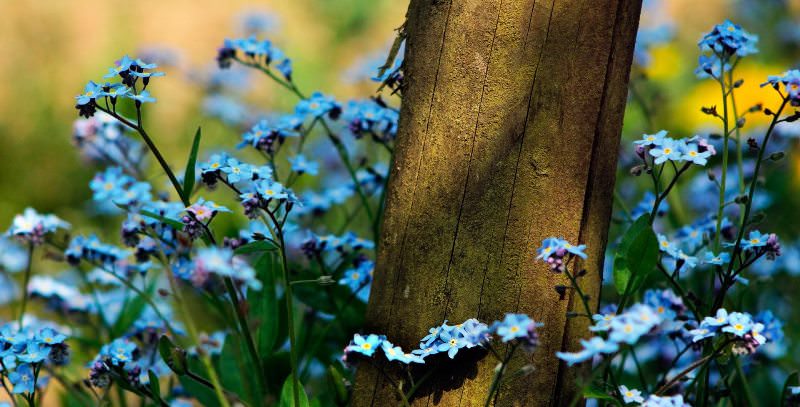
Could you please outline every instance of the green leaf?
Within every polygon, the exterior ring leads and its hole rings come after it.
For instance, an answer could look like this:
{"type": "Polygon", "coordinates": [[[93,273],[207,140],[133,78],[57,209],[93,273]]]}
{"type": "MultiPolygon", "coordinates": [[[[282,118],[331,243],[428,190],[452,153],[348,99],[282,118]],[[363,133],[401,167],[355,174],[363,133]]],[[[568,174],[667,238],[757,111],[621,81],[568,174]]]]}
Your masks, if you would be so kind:
{"type": "Polygon", "coordinates": [[[273,251],[277,251],[278,247],[272,242],[267,240],[256,240],[239,247],[234,251],[235,254],[240,255],[250,254],[273,251]]]}
{"type": "Polygon", "coordinates": [[[231,335],[226,338],[218,359],[218,371],[225,373],[220,376],[221,383],[224,388],[231,391],[236,395],[245,396],[245,384],[243,380],[247,375],[251,378],[255,376],[255,372],[252,371],[252,365],[243,363],[243,350],[241,346],[239,338],[231,335]]]}
{"type": "Polygon", "coordinates": [[[606,392],[600,388],[593,385],[591,385],[583,389],[583,394],[584,398],[589,399],[606,400],[611,402],[616,405],[620,406],[622,405],[617,398],[610,395],[606,392]]]}
{"type": "MultiPolygon", "coordinates": [[[[135,320],[139,318],[142,312],[147,305],[147,302],[143,296],[137,295],[133,295],[130,300],[123,309],[113,326],[110,328],[115,337],[121,335],[128,330],[135,320]]],[[[146,287],[146,291],[150,296],[154,292],[155,286],[155,280],[146,287]]]]}
{"type": "MultiPolygon", "coordinates": [[[[214,390],[199,383],[188,376],[185,375],[178,377],[182,387],[197,400],[201,406],[208,407],[219,407],[220,405],[214,390]]],[[[200,361],[196,358],[188,359],[188,368],[195,372],[204,371],[204,367],[200,361]]]]}
{"type": "Polygon", "coordinates": [[[155,401],[162,403],[160,385],[158,376],[152,370],[148,370],[149,384],[150,390],[155,401]]]}
{"type": "Polygon", "coordinates": [[[259,354],[265,356],[271,354],[278,338],[279,332],[279,306],[275,286],[275,279],[276,265],[273,254],[268,253],[261,256],[255,264],[255,268],[263,285],[261,290],[250,292],[253,303],[251,319],[260,321],[256,332],[256,340],[259,354]]]}
{"type": "Polygon", "coordinates": [[[195,170],[201,135],[201,128],[198,126],[193,142],[190,154],[188,158],[186,168],[184,172],[184,182],[182,188],[182,193],[185,201],[189,202],[195,185],[195,170]]]}
{"type": "Polygon", "coordinates": [[[309,407],[309,401],[304,389],[301,384],[299,391],[299,405],[295,406],[293,396],[293,382],[291,374],[286,380],[282,388],[279,406],[280,407],[309,407]]]}
{"type": "Polygon", "coordinates": [[[622,295],[629,291],[637,281],[642,281],[647,274],[654,269],[658,260],[659,249],[658,244],[658,239],[651,227],[649,214],[645,214],[639,217],[626,232],[621,241],[614,259],[613,271],[614,283],[618,293],[622,295]]]}
{"type": "Polygon", "coordinates": [[[162,335],[159,340],[158,347],[159,352],[162,358],[170,369],[178,375],[182,376],[186,374],[187,370],[186,352],[182,349],[178,347],[172,342],[168,336],[162,335]]]}
{"type": "Polygon", "coordinates": [[[781,406],[788,406],[788,400],[790,396],[790,392],[789,387],[800,385],[800,373],[797,371],[793,371],[787,378],[783,387],[781,395],[781,406]]]}
{"type": "Polygon", "coordinates": [[[178,230],[182,230],[184,226],[182,222],[173,219],[167,218],[152,212],[145,210],[140,210],[139,213],[144,216],[155,219],[172,227],[178,230]]]}
{"type": "Polygon", "coordinates": [[[348,393],[345,384],[345,379],[336,367],[330,364],[328,368],[330,386],[331,385],[333,387],[335,396],[337,401],[341,404],[345,404],[348,398],[348,393]]]}

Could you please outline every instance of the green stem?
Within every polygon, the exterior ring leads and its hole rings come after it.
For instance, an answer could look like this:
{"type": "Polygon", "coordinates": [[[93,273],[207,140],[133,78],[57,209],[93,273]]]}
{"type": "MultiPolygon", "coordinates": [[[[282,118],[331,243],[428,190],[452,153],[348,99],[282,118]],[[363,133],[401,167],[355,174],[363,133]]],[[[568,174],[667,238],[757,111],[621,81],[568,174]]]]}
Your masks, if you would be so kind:
{"type": "MultiPolygon", "coordinates": [[[[186,325],[187,332],[191,341],[198,346],[198,355],[208,375],[214,389],[217,399],[222,407],[231,407],[225,395],[224,391],[216,371],[211,362],[209,355],[201,350],[197,332],[194,322],[183,300],[179,290],[178,284],[174,275],[170,270],[166,271],[173,296],[178,306],[178,310],[181,314],[181,317],[186,325]]],[[[169,264],[161,253],[159,253],[162,261],[165,265],[169,264]]]]}
{"type": "Polygon", "coordinates": [[[507,353],[506,356],[497,368],[486,399],[484,406],[489,407],[494,399],[497,392],[504,372],[518,345],[514,344],[507,353]]]}
{"type": "MultiPolygon", "coordinates": [[[[725,198],[727,174],[729,142],[730,135],[729,130],[728,103],[728,96],[724,78],[725,66],[726,62],[724,58],[720,58],[721,70],[719,81],[723,98],[723,115],[722,119],[723,125],[723,152],[719,198],[715,231],[714,246],[714,251],[719,253],[721,236],[721,230],[725,198]]],[[[710,288],[713,290],[713,286],[710,288]]]]}
{"type": "Polygon", "coordinates": [[[224,282],[227,292],[232,302],[234,309],[234,313],[243,336],[244,336],[247,349],[255,369],[259,385],[258,393],[259,399],[262,393],[260,387],[266,385],[263,369],[250,328],[242,309],[234,283],[231,277],[225,277],[224,282]]]}
{"type": "Polygon", "coordinates": [[[287,312],[287,324],[290,346],[290,361],[293,386],[293,398],[295,407],[300,406],[300,383],[298,375],[298,358],[296,344],[296,335],[294,323],[294,317],[293,290],[291,282],[286,251],[286,246],[282,228],[272,212],[265,210],[275,227],[275,229],[270,228],[270,231],[278,236],[273,236],[279,243],[279,245],[285,289],[285,296],[287,312]]]}
{"type": "Polygon", "coordinates": [[[754,398],[746,376],[742,368],[741,362],[740,358],[735,358],[735,363],[734,363],[736,371],[741,381],[745,396],[747,401],[747,405],[755,407],[758,407],[759,404],[755,398],[754,398]]]}
{"type": "Polygon", "coordinates": [[[161,153],[143,127],[141,121],[141,109],[137,108],[137,114],[139,118],[139,122],[135,123],[106,108],[102,107],[98,105],[97,108],[102,111],[114,117],[119,121],[136,132],[141,136],[145,143],[156,158],[163,170],[170,180],[175,190],[178,194],[183,204],[187,207],[191,205],[187,197],[183,192],[182,187],[161,153]]]}
{"type": "MultiPolygon", "coordinates": [[[[364,207],[371,225],[376,225],[375,217],[369,204],[369,199],[358,181],[355,169],[350,161],[348,152],[341,141],[332,131],[326,121],[322,120],[321,123],[331,141],[334,145],[354,184],[354,188],[364,207]]],[[[377,236],[375,236],[376,240],[377,242],[377,236]]]]}
{"type": "Polygon", "coordinates": [[[31,241],[28,246],[28,260],[25,271],[24,276],[24,281],[22,289],[23,290],[22,294],[21,305],[18,317],[18,324],[21,331],[23,324],[23,318],[26,311],[28,295],[28,287],[30,280],[32,272],[32,265],[33,259],[34,245],[31,241]]]}
{"type": "Polygon", "coordinates": [[[567,267],[565,267],[564,272],[572,284],[572,285],[577,292],[580,297],[581,301],[583,305],[588,318],[592,318],[593,313],[588,303],[586,296],[578,284],[576,279],[569,271],[567,267]]]}

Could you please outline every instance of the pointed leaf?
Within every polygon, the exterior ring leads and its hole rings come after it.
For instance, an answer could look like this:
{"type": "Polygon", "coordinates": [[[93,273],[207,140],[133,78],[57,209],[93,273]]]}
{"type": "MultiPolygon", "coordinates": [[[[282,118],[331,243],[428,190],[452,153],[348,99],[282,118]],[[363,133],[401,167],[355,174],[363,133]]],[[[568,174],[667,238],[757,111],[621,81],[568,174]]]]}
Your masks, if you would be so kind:
{"type": "Polygon", "coordinates": [[[650,216],[646,214],[638,218],[625,233],[619,245],[614,260],[613,269],[614,285],[620,296],[630,290],[629,286],[637,281],[642,281],[645,276],[656,267],[659,252],[657,235],[653,232],[650,222],[650,216]]]}
{"type": "Polygon", "coordinates": [[[154,400],[162,404],[160,385],[158,376],[154,373],[152,369],[148,370],[149,384],[150,390],[152,394],[154,400]]]}
{"type": "Polygon", "coordinates": [[[201,139],[201,128],[198,126],[193,142],[190,154],[188,158],[186,168],[184,172],[184,181],[182,190],[185,201],[189,202],[195,185],[195,170],[200,141],[201,139]]]}
{"type": "Polygon", "coordinates": [[[184,350],[174,345],[170,338],[165,335],[162,335],[159,340],[158,347],[159,352],[162,358],[171,370],[180,376],[186,375],[187,367],[186,354],[184,350]]]}
{"type": "Polygon", "coordinates": [[[272,251],[275,251],[279,248],[272,242],[267,240],[257,240],[248,243],[239,247],[233,252],[238,255],[252,254],[256,253],[272,251]]]}
{"type": "Polygon", "coordinates": [[[300,384],[299,395],[299,405],[295,406],[293,394],[293,380],[291,374],[285,381],[281,391],[281,395],[280,400],[279,407],[309,407],[309,401],[306,393],[304,388],[300,384]]]}

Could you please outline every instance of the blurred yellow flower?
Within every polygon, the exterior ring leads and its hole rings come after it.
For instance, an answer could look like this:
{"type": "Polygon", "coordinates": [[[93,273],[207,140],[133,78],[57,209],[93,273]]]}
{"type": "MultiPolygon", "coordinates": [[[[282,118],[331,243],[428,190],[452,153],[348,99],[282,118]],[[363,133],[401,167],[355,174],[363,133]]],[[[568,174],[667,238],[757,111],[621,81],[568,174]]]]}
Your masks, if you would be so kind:
{"type": "MultiPolygon", "coordinates": [[[[675,104],[675,114],[680,116],[684,126],[688,129],[719,129],[720,121],[699,111],[701,107],[717,106],[718,113],[722,114],[722,102],[720,85],[712,79],[704,79],[688,92],[684,98],[675,104]]],[[[740,115],[750,107],[761,102],[765,108],[775,108],[780,104],[781,100],[777,93],[769,87],[763,87],[759,86],[766,81],[768,75],[778,74],[782,72],[781,68],[769,65],[763,65],[752,63],[743,63],[735,69],[735,79],[744,79],[742,86],[735,91],[736,104],[740,115]]],[[[747,124],[745,129],[751,129],[755,126],[767,126],[770,118],[760,112],[747,116],[747,124]]],[[[729,114],[733,114],[729,105],[729,114]]]]}
{"type": "Polygon", "coordinates": [[[662,45],[653,47],[650,51],[652,61],[644,70],[648,77],[656,81],[667,81],[675,79],[681,74],[681,70],[675,69],[676,66],[685,66],[684,57],[674,42],[662,45]]]}

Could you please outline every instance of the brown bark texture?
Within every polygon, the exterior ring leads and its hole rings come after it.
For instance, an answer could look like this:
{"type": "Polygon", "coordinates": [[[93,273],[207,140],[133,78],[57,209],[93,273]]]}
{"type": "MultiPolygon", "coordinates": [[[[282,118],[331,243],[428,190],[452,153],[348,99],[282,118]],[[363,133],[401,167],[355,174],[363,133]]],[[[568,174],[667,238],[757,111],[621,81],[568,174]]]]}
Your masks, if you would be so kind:
{"type": "MultiPolygon", "coordinates": [[[[368,307],[366,332],[385,334],[389,340],[405,349],[415,349],[429,328],[448,320],[453,324],[474,317],[488,323],[510,312],[525,313],[545,325],[540,329],[541,345],[531,356],[521,352],[509,365],[509,375],[530,362],[535,369],[532,374],[504,382],[493,404],[501,406],[569,405],[578,390],[578,372],[555,359],[555,351],[575,351],[587,333],[587,318],[567,318],[567,311],[583,312],[579,298],[571,289],[563,301],[553,287],[570,283],[564,275],[551,272],[544,263],[535,261],[535,251],[544,237],[555,236],[588,245],[588,259],[577,266],[589,271],[580,281],[594,308],[598,303],[627,85],[642,0],[412,0],[408,11],[404,93],[395,159],[392,165],[373,287],[368,307]]],[[[498,362],[486,353],[472,352],[466,356],[414,370],[415,377],[432,368],[437,369],[411,399],[411,405],[483,406],[498,362]]],[[[354,406],[401,406],[395,386],[402,383],[407,391],[410,381],[400,368],[379,361],[389,378],[367,363],[360,366],[355,383],[354,406]]]]}

